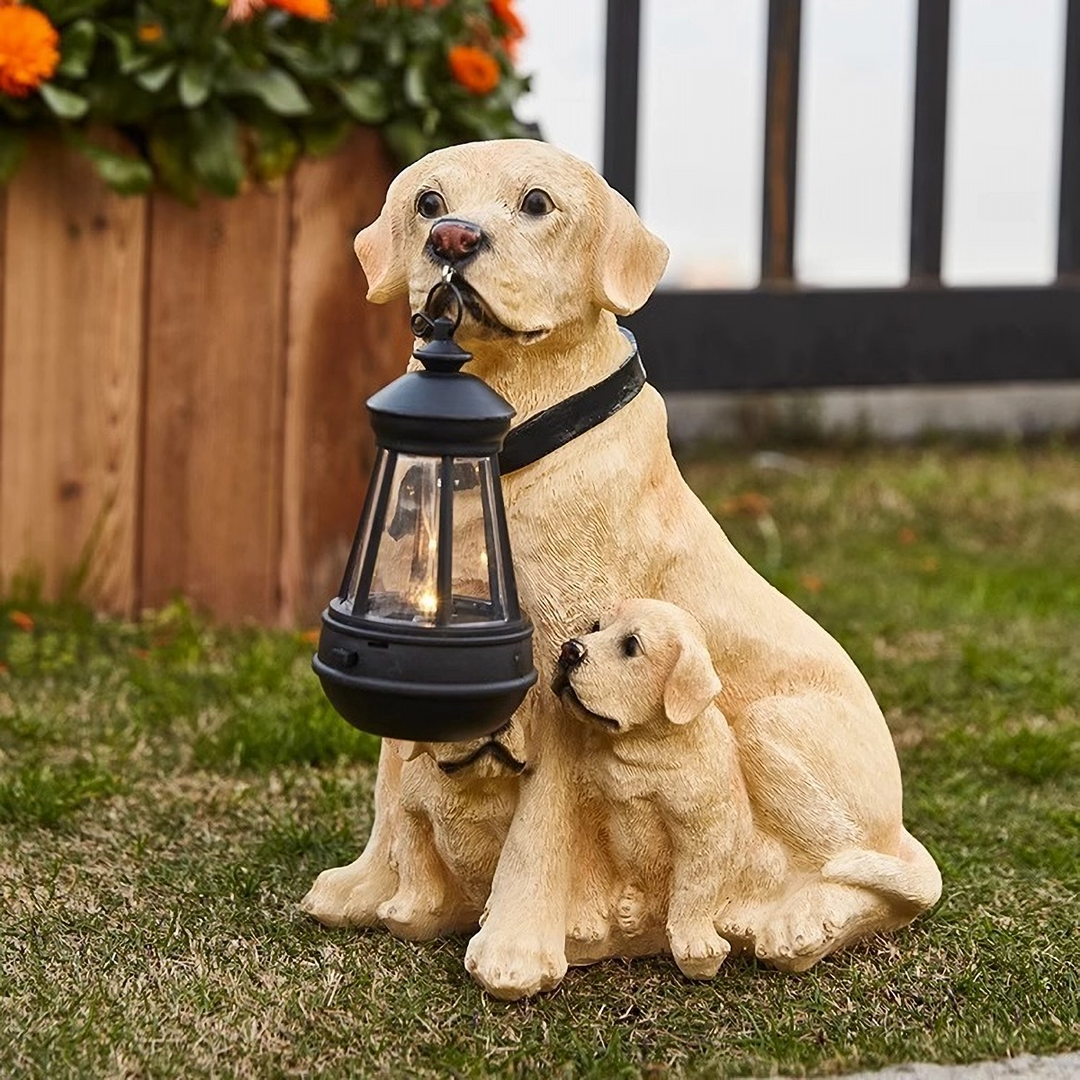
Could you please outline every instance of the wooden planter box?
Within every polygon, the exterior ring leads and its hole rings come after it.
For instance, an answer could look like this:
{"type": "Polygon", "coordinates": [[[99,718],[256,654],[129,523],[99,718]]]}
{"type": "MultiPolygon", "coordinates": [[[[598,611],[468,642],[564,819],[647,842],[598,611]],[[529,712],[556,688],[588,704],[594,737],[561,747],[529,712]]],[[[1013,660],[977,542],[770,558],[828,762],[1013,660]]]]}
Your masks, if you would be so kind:
{"type": "Polygon", "coordinates": [[[0,199],[0,593],[23,575],[41,582],[46,597],[75,593],[101,610],[125,615],[180,595],[222,620],[311,625],[338,583],[359,511],[373,452],[363,401],[402,371],[412,342],[405,305],[366,305],[364,280],[351,248],[353,234],[377,215],[393,171],[376,132],[359,130],[342,151],[328,159],[302,162],[281,188],[187,207],[164,195],[123,199],[104,187],[81,158],[58,145],[41,143],[0,199]]]}

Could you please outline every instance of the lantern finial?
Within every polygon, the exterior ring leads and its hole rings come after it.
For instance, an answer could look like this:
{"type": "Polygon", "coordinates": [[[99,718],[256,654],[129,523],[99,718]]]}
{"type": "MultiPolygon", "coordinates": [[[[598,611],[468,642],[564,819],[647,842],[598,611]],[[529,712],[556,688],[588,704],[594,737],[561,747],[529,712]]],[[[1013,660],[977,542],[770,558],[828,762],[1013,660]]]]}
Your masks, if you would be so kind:
{"type": "Polygon", "coordinates": [[[413,356],[423,364],[426,370],[447,373],[457,372],[465,363],[472,359],[472,355],[460,347],[453,338],[459,326],[464,309],[463,297],[448,274],[430,290],[423,309],[412,316],[411,327],[414,335],[425,340],[426,344],[414,350],[413,356]],[[432,317],[432,311],[441,311],[438,316],[432,317]],[[449,314],[452,305],[454,312],[452,319],[449,314]]]}

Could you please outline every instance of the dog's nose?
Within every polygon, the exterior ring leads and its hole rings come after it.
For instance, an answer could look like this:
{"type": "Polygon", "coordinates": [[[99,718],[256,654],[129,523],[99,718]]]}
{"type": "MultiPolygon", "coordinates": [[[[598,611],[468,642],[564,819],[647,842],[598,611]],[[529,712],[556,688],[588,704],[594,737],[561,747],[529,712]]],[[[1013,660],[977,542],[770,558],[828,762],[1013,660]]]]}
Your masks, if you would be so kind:
{"type": "Polygon", "coordinates": [[[561,649],[558,664],[561,669],[565,671],[577,666],[583,662],[587,655],[587,647],[577,639],[571,639],[564,643],[561,649]]]}
{"type": "Polygon", "coordinates": [[[473,254],[483,238],[482,230],[473,223],[457,219],[445,219],[436,223],[431,229],[429,238],[432,250],[440,258],[452,263],[462,260],[473,254]]]}

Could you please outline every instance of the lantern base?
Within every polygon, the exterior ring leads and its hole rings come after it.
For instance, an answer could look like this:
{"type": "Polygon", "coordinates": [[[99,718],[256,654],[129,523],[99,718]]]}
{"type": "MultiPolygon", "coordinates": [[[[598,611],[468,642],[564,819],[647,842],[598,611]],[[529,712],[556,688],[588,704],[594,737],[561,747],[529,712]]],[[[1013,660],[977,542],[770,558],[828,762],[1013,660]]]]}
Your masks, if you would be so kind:
{"type": "Polygon", "coordinates": [[[333,604],[324,612],[319,647],[312,664],[333,707],[348,723],[371,734],[414,741],[437,742],[467,741],[493,733],[506,724],[538,677],[532,663],[531,624],[523,619],[494,628],[460,627],[415,629],[393,628],[350,617],[333,604]]]}

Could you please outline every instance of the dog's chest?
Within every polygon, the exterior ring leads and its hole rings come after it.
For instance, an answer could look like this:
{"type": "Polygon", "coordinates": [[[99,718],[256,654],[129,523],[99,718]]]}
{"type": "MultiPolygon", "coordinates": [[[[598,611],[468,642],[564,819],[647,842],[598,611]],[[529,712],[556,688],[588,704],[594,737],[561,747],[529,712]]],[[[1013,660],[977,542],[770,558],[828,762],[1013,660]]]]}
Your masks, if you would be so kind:
{"type": "Polygon", "coordinates": [[[578,490],[565,497],[532,489],[510,501],[508,511],[517,582],[522,604],[540,633],[561,642],[566,635],[580,632],[627,595],[637,594],[648,573],[649,553],[633,543],[621,498],[613,492],[611,501],[578,490]]]}

